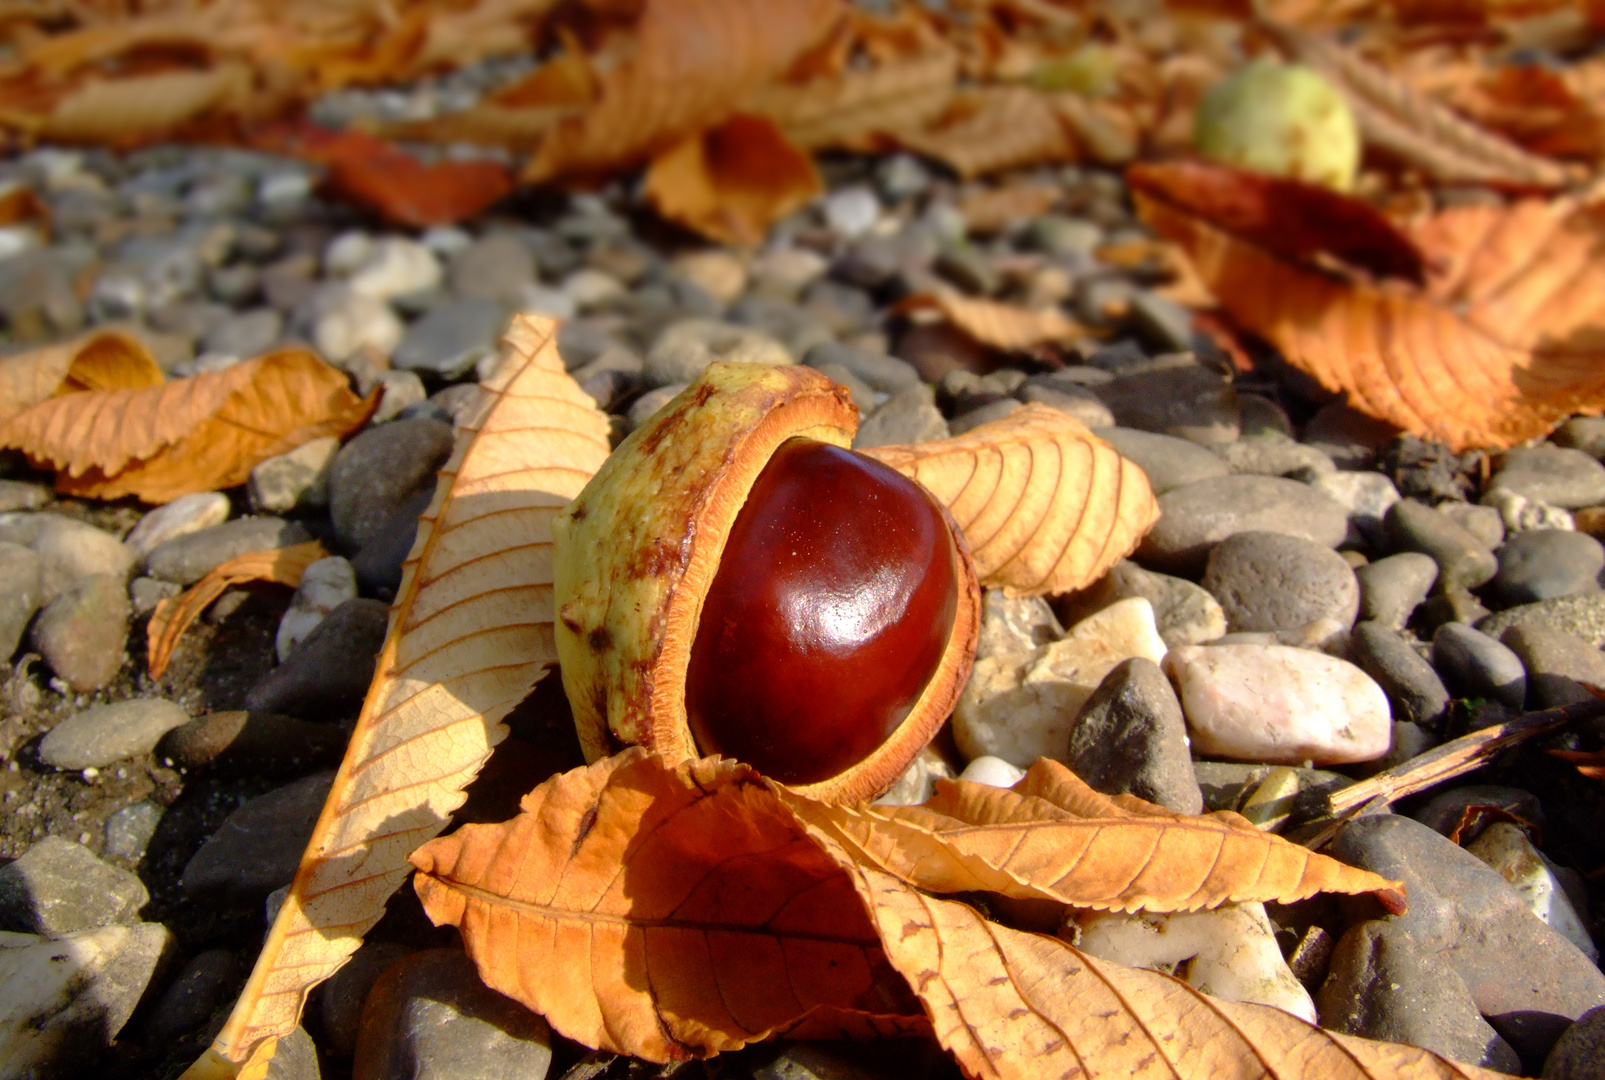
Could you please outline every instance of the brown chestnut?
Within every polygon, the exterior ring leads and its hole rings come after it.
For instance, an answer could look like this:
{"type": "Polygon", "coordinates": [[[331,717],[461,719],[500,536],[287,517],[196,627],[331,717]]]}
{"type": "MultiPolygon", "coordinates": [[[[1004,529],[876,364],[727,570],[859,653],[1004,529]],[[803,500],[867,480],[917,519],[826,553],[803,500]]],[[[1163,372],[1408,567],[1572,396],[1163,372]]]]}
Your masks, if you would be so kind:
{"type": "Polygon", "coordinates": [[[846,802],[871,797],[890,785],[928,742],[950,711],[969,672],[979,623],[980,593],[967,547],[944,506],[896,470],[848,450],[858,417],[846,390],[813,369],[719,362],[619,445],[584,490],[553,517],[554,632],[561,670],[583,748],[591,761],[637,743],[673,761],[712,754],[734,757],[814,798],[846,802]]]}

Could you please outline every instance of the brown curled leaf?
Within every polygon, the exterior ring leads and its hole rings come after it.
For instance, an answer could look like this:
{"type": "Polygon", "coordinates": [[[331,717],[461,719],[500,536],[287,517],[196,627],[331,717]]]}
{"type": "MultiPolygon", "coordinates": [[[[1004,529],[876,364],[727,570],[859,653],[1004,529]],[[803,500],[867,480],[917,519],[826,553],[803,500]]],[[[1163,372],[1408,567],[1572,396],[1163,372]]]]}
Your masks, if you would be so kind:
{"type": "Polygon", "coordinates": [[[230,1076],[262,1067],[275,1039],[295,1030],[307,992],[341,965],[383,913],[386,901],[409,872],[408,853],[440,831],[463,800],[463,790],[507,731],[501,720],[557,662],[553,634],[550,520],[584,485],[609,453],[607,418],[567,374],[555,346],[554,323],[521,316],[508,331],[502,364],[459,423],[457,448],[441,473],[434,500],[421,516],[369,692],[336,779],[283,906],[233,1011],[193,1076],[230,1076]]]}
{"type": "Polygon", "coordinates": [[[743,103],[743,111],[772,120],[793,144],[808,150],[837,149],[868,151],[882,148],[894,132],[922,130],[946,108],[957,78],[957,55],[942,47],[916,57],[861,70],[852,70],[802,83],[783,83],[763,87],[743,103]]]}
{"type": "Polygon", "coordinates": [[[182,594],[159,601],[147,627],[148,665],[152,678],[161,678],[183,634],[208,606],[230,587],[251,582],[263,582],[298,587],[307,566],[329,554],[318,541],[314,541],[279,549],[247,553],[220,564],[182,594]]]}
{"type": "Polygon", "coordinates": [[[31,407],[0,426],[0,445],[23,450],[33,462],[57,470],[56,490],[78,496],[108,499],[133,494],[148,502],[163,503],[193,492],[220,490],[243,483],[257,463],[323,436],[343,437],[364,423],[378,403],[377,393],[364,400],[350,391],[346,375],[304,350],[287,349],[212,372],[159,385],[68,394],[31,407]]]}
{"type": "Polygon", "coordinates": [[[886,446],[863,451],[922,483],[947,506],[968,540],[983,586],[1004,588],[1010,595],[1034,595],[1065,592],[1087,586],[1132,550],[1158,517],[1158,508],[1145,474],[1074,419],[1045,405],[1028,404],[1006,417],[951,438],[912,445],[886,446]]]}
{"type": "Polygon", "coordinates": [[[896,142],[908,149],[942,161],[966,178],[1007,168],[1031,164],[1074,160],[1075,146],[1048,101],[1039,93],[1023,87],[992,86],[956,93],[944,113],[928,126],[918,130],[904,129],[891,133],[896,142]]]}
{"type": "Polygon", "coordinates": [[[1025,351],[1044,344],[1066,344],[1089,337],[1091,332],[1053,307],[1029,309],[997,301],[966,296],[951,289],[939,287],[931,291],[914,295],[900,302],[896,309],[900,312],[935,311],[976,341],[991,348],[1007,351],[1025,351]]]}
{"type": "Polygon", "coordinates": [[[74,340],[0,358],[0,425],[32,406],[64,393],[96,390],[135,389],[162,385],[165,376],[147,348],[136,338],[120,331],[98,331],[74,340]]]}

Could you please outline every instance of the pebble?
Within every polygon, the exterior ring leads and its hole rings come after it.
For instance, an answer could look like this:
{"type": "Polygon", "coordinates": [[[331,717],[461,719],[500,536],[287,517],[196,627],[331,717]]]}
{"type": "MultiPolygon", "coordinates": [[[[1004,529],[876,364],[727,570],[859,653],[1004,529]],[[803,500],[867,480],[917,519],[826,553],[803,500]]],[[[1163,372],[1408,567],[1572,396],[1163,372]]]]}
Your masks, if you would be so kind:
{"type": "Polygon", "coordinates": [[[954,711],[953,728],[958,747],[968,760],[991,754],[1026,769],[1041,756],[1064,761],[1077,712],[1109,672],[1123,660],[1141,656],[1158,663],[1166,649],[1154,626],[1152,606],[1142,598],[1120,601],[1073,626],[1061,640],[1028,651],[978,659],[954,711]]]}
{"type": "Polygon", "coordinates": [[[748,327],[706,319],[686,319],[669,325],[659,334],[645,358],[643,377],[648,386],[657,387],[693,381],[708,365],[717,360],[764,364],[774,366],[795,363],[787,349],[772,337],[748,327]]]}
{"type": "Polygon", "coordinates": [[[1494,638],[1462,623],[1446,623],[1433,635],[1432,662],[1447,687],[1459,697],[1493,699],[1513,709],[1521,709],[1526,698],[1526,674],[1518,655],[1494,638]]]}
{"type": "Polygon", "coordinates": [[[1605,1080],[1605,1007],[1591,1009],[1570,1026],[1556,1043],[1544,1063],[1541,1075],[1544,1080],[1605,1080]]]}
{"type": "Polygon", "coordinates": [[[1450,519],[1411,499],[1404,499],[1391,506],[1384,517],[1384,527],[1389,547],[1393,553],[1408,551],[1418,552],[1432,558],[1440,568],[1437,587],[1441,592],[1453,588],[1468,589],[1478,587],[1492,578],[1498,570],[1498,563],[1491,550],[1492,546],[1450,519]]]}
{"type": "Polygon", "coordinates": [[[1176,353],[1126,367],[1115,380],[1095,388],[1095,392],[1108,406],[1118,425],[1187,439],[1203,446],[1219,446],[1236,441],[1239,433],[1240,413],[1235,390],[1218,373],[1201,364],[1188,353],[1176,353]]]}
{"type": "Polygon", "coordinates": [[[416,950],[402,943],[367,940],[338,971],[313,991],[322,1042],[330,1057],[338,1061],[349,1061],[355,1051],[363,1004],[375,983],[390,967],[416,950]]]}
{"type": "Polygon", "coordinates": [[[1464,981],[1442,957],[1421,947],[1407,929],[1387,921],[1371,920],[1355,924],[1337,941],[1328,976],[1315,998],[1322,1027],[1347,1035],[1420,1046],[1446,1057],[1513,1074],[1520,1074],[1521,1063],[1515,1052],[1482,1017],[1464,981]]]}
{"type": "Polygon", "coordinates": [[[1063,635],[1063,628],[1046,600],[1038,596],[1008,597],[1002,589],[990,588],[984,591],[982,601],[982,619],[976,652],[977,656],[989,656],[1028,651],[1057,640],[1063,635]]]}
{"type": "Polygon", "coordinates": [[[466,297],[449,301],[434,308],[409,327],[390,357],[395,368],[424,373],[449,381],[458,379],[475,368],[483,359],[496,354],[498,340],[507,322],[506,312],[498,302],[481,297],[466,297]]]}
{"type": "Polygon", "coordinates": [[[122,579],[109,574],[95,574],[76,580],[42,610],[32,624],[31,637],[34,647],[58,676],[77,692],[91,692],[109,684],[122,666],[131,607],[122,579]]]}
{"type": "Polygon", "coordinates": [[[893,394],[861,424],[853,442],[854,449],[866,449],[887,445],[898,445],[932,441],[948,437],[950,428],[936,404],[934,390],[923,384],[917,383],[893,394]]]}
{"type": "Polygon", "coordinates": [[[936,749],[928,746],[910,764],[893,784],[873,802],[880,805],[916,805],[926,802],[934,794],[936,779],[954,777],[951,768],[936,749]]]}
{"type": "Polygon", "coordinates": [[[275,639],[275,650],[280,663],[284,662],[295,649],[323,620],[333,608],[357,595],[357,578],[351,562],[337,555],[317,560],[307,566],[289,606],[281,618],[275,639]]]}
{"type": "Polygon", "coordinates": [[[176,596],[183,591],[182,587],[175,583],[163,581],[142,575],[129,583],[128,592],[132,613],[136,617],[152,614],[162,601],[176,596]]]}
{"type": "Polygon", "coordinates": [[[1116,664],[1083,705],[1071,731],[1066,764],[1091,787],[1107,795],[1130,794],[1184,814],[1199,814],[1202,810],[1202,797],[1191,761],[1185,721],[1180,704],[1162,670],[1151,660],[1139,657],[1116,664]]]}
{"type": "Polygon", "coordinates": [[[1113,427],[1097,430],[1096,434],[1144,471],[1156,496],[1195,482],[1228,475],[1231,469],[1220,456],[1186,439],[1123,427],[1113,427]]]}
{"type": "Polygon", "coordinates": [[[1402,629],[1414,611],[1426,598],[1438,578],[1438,565],[1430,556],[1416,552],[1402,552],[1369,563],[1356,569],[1355,576],[1360,592],[1358,619],[1374,621],[1394,631],[1402,629]]]}
{"type": "Polygon", "coordinates": [[[1465,849],[1500,874],[1523,898],[1532,913],[1567,939],[1592,961],[1598,962],[1600,954],[1585,924],[1559,880],[1552,865],[1532,843],[1524,829],[1511,822],[1497,821],[1488,825],[1476,839],[1464,845],[1465,849]]]}
{"type": "Polygon", "coordinates": [[[154,549],[170,540],[221,524],[228,520],[231,506],[228,497],[219,492],[199,492],[181,496],[173,501],[146,514],[130,532],[123,542],[136,561],[144,560],[154,549]]]}
{"type": "Polygon", "coordinates": [[[285,454],[265,459],[252,469],[248,484],[248,495],[252,509],[258,513],[285,513],[299,508],[314,509],[328,505],[328,482],[335,458],[340,449],[339,439],[320,436],[285,454]]]}
{"type": "Polygon", "coordinates": [[[1192,347],[1192,311],[1167,297],[1146,289],[1139,289],[1131,296],[1128,317],[1131,327],[1145,343],[1162,352],[1184,350],[1192,347]]]}
{"type": "MultiPolygon", "coordinates": [[[[1292,476],[1301,479],[1335,474],[1335,468],[1330,457],[1318,449],[1302,445],[1278,433],[1241,438],[1237,441],[1218,446],[1215,451],[1227,464],[1233,473],[1277,476],[1292,476]]],[[[1335,501],[1349,509],[1348,502],[1333,495],[1335,501]]],[[[1316,488],[1330,495],[1330,491],[1315,484],[1316,488]]]]}
{"type": "Polygon", "coordinates": [[[1116,912],[1086,912],[1075,917],[1077,949],[1112,963],[1170,973],[1200,991],[1225,1000],[1255,1003],[1279,1008],[1314,1024],[1316,1020],[1315,1004],[1285,962],[1262,903],[1237,903],[1197,912],[1123,914],[1116,912]]]}
{"type": "MultiPolygon", "coordinates": [[[[1410,817],[1447,837],[1462,825],[1467,809],[1474,806],[1488,806],[1497,808],[1528,822],[1540,825],[1544,820],[1541,804],[1532,793],[1522,789],[1490,784],[1469,784],[1437,792],[1430,797],[1410,817]]],[[[1464,843],[1479,834],[1473,829],[1461,836],[1464,843]]]]}
{"type": "Polygon", "coordinates": [[[1504,530],[1511,534],[1540,529],[1554,529],[1571,531],[1576,529],[1576,520],[1572,512],[1541,501],[1528,499],[1510,490],[1492,490],[1484,494],[1482,501],[1485,507],[1498,513],[1504,530]]]}
{"type": "Polygon", "coordinates": [[[365,430],[338,452],[329,477],[330,514],[338,541],[344,549],[353,553],[372,537],[410,496],[423,488],[434,489],[435,474],[450,457],[454,441],[453,426],[431,419],[397,420],[365,430]]]}
{"type": "Polygon", "coordinates": [[[868,232],[880,218],[881,212],[880,202],[871,188],[861,185],[854,185],[834,191],[824,200],[823,211],[825,222],[832,230],[847,238],[856,238],[868,232]]]}
{"type": "Polygon", "coordinates": [[[189,722],[190,716],[181,706],[159,698],[136,698],[88,708],[74,714],[51,729],[41,742],[38,750],[41,760],[59,769],[70,771],[105,767],[123,759],[149,753],[167,732],[189,722]]]}
{"type": "Polygon", "coordinates": [[[1026,770],[998,757],[990,755],[982,755],[971,760],[957,778],[970,782],[1005,788],[1012,787],[1026,775],[1026,770]]]}
{"type": "Polygon", "coordinates": [[[642,426],[687,388],[688,384],[674,383],[651,390],[639,397],[630,407],[626,416],[626,426],[629,431],[633,431],[642,426]]]}
{"type": "Polygon", "coordinates": [[[867,414],[875,408],[878,400],[883,399],[886,395],[877,396],[876,392],[848,369],[839,364],[825,363],[819,365],[816,369],[836,383],[847,388],[854,403],[861,415],[867,414]]]}
{"type": "Polygon", "coordinates": [[[387,629],[388,605],[382,601],[359,598],[345,601],[327,615],[283,664],[272,671],[247,693],[243,704],[247,710],[280,713],[301,719],[340,719],[358,707],[366,694],[387,629]]]}
{"type": "Polygon", "coordinates": [[[42,594],[42,562],[32,550],[19,544],[0,542],[0,663],[7,663],[14,654],[25,630],[40,605],[42,594]]]}
{"type": "Polygon", "coordinates": [[[58,937],[111,924],[137,922],[139,909],[150,901],[149,893],[136,875],[101,860],[85,846],[53,835],[35,841],[21,857],[0,868],[0,929],[58,937]]]}
{"type": "Polygon", "coordinates": [[[948,425],[950,434],[955,435],[963,434],[981,426],[1004,418],[1023,407],[1023,403],[1013,398],[1002,398],[964,413],[954,418],[948,425]]]}
{"type": "Polygon", "coordinates": [[[239,961],[234,954],[224,949],[208,949],[192,957],[158,998],[146,1022],[146,1029],[157,1039],[176,1039],[196,1030],[209,1019],[218,1008],[228,1002],[229,996],[237,988],[244,974],[239,961]]]}
{"type": "Polygon", "coordinates": [[[545,1019],[484,985],[472,960],[458,950],[433,949],[411,954],[392,965],[375,983],[363,1007],[354,1055],[352,1080],[383,1080],[402,1075],[418,1080],[544,1080],[552,1063],[551,1033],[545,1019]]]}
{"type": "Polygon", "coordinates": [[[1270,531],[1298,537],[1335,549],[1347,534],[1347,515],[1341,506],[1309,486],[1279,477],[1232,475],[1196,481],[1158,496],[1161,518],[1139,546],[1136,559],[1151,569],[1189,576],[1203,572],[1210,548],[1228,536],[1247,531],[1270,531]]]}
{"type": "Polygon", "coordinates": [[[13,480],[0,480],[0,513],[35,510],[47,505],[54,498],[51,489],[45,485],[13,480]]]}
{"type": "Polygon", "coordinates": [[[1605,688],[1605,656],[1595,647],[1575,635],[1537,623],[1513,625],[1500,636],[1500,642],[1514,652],[1527,672],[1527,707],[1534,709],[1549,709],[1591,700],[1594,696],[1580,684],[1588,683],[1605,688]]]}
{"type": "Polygon", "coordinates": [[[845,368],[875,390],[890,395],[922,384],[918,372],[907,362],[886,354],[835,342],[824,342],[808,350],[803,363],[816,368],[834,364],[845,368]]]}
{"type": "Polygon", "coordinates": [[[18,515],[21,520],[0,522],[0,538],[27,544],[40,560],[41,582],[40,604],[47,605],[73,583],[90,575],[102,574],[126,581],[133,567],[134,557],[127,547],[112,534],[82,522],[50,513],[18,515]]]}
{"type": "Polygon", "coordinates": [[[1351,527],[1350,543],[1358,542],[1380,548],[1383,538],[1383,522],[1388,509],[1401,498],[1391,479],[1382,474],[1373,472],[1327,472],[1309,479],[1311,486],[1330,497],[1347,511],[1351,527]]]}
{"type": "Polygon", "coordinates": [[[1489,584],[1490,591],[1505,607],[1600,590],[1599,577],[1605,569],[1605,546],[1591,536],[1580,532],[1546,529],[1520,532],[1495,552],[1500,568],[1489,584]]]}
{"type": "Polygon", "coordinates": [[[1079,421],[1088,428],[1104,429],[1114,426],[1114,416],[1093,391],[1086,387],[1066,382],[1056,382],[1027,380],[1016,393],[1022,402],[1045,404],[1079,421]]]}
{"type": "Polygon", "coordinates": [[[728,305],[744,293],[748,283],[747,270],[740,258],[728,251],[715,248],[684,253],[670,261],[670,271],[675,276],[691,282],[722,305],[728,305]]]}
{"type": "Polygon", "coordinates": [[[1456,501],[1451,501],[1438,504],[1433,508],[1435,513],[1447,518],[1468,532],[1490,551],[1500,547],[1506,536],[1506,528],[1502,515],[1496,507],[1456,501]]]}
{"type": "Polygon", "coordinates": [[[1211,550],[1202,584],[1221,603],[1229,631],[1274,632],[1286,644],[1323,644],[1333,626],[1344,633],[1353,625],[1360,601],[1355,573],[1339,555],[1327,547],[1300,538],[1272,532],[1246,531],[1225,538],[1211,550]],[[1317,622],[1324,624],[1311,632],[1317,622]]]}
{"type": "Polygon", "coordinates": [[[1446,623],[1456,622],[1474,625],[1489,613],[1477,597],[1462,588],[1455,587],[1433,595],[1418,608],[1415,617],[1418,634],[1429,636],[1446,623]]]}
{"type": "Polygon", "coordinates": [[[1576,596],[1553,599],[1518,606],[1478,619],[1475,626],[1484,633],[1497,638],[1511,627],[1518,625],[1540,625],[1575,635],[1597,648],[1605,645],[1605,593],[1589,593],[1576,596]]]}
{"type": "Polygon", "coordinates": [[[183,871],[179,882],[185,893],[193,897],[221,897],[233,902],[254,903],[292,880],[306,844],[335,778],[332,772],[320,772],[248,800],[229,815],[218,830],[192,856],[183,871]]]}
{"type": "Polygon", "coordinates": [[[1393,629],[1379,622],[1360,622],[1354,628],[1350,641],[1353,662],[1375,680],[1388,697],[1394,719],[1432,726],[1441,723],[1451,699],[1448,690],[1433,667],[1393,629]]]}
{"type": "Polygon", "coordinates": [[[1071,621],[1078,621],[1122,599],[1141,597],[1149,601],[1154,610],[1157,629],[1168,648],[1212,641],[1226,633],[1226,617],[1218,601],[1206,590],[1193,582],[1147,570],[1130,560],[1122,559],[1102,578],[1078,594],[1061,600],[1061,611],[1071,621]]]}
{"type": "Polygon", "coordinates": [[[282,339],[285,320],[280,312],[270,307],[260,307],[224,317],[201,336],[201,347],[205,352],[242,358],[252,358],[268,352],[282,339]]]}
{"type": "Polygon", "coordinates": [[[351,562],[358,584],[364,592],[386,600],[393,599],[401,583],[404,562],[410,553],[416,538],[418,520],[433,499],[434,491],[425,488],[411,496],[352,557],[351,562]]]}
{"type": "Polygon", "coordinates": [[[390,300],[410,294],[422,293],[437,287],[443,281],[443,270],[435,254],[421,243],[401,237],[384,237],[374,241],[346,272],[349,286],[355,293],[381,300],[390,300]]]}
{"type": "Polygon", "coordinates": [[[382,390],[381,399],[369,422],[376,425],[396,418],[407,413],[427,400],[428,394],[422,380],[415,372],[408,370],[389,370],[378,373],[374,384],[382,390]]]}
{"type": "Polygon", "coordinates": [[[1605,503],[1605,466],[1584,451],[1550,445],[1540,445],[1508,451],[1502,457],[1489,485],[1490,490],[1508,490],[1529,499],[1571,509],[1605,503]]]}
{"type": "Polygon", "coordinates": [[[1319,765],[1369,761],[1386,753],[1392,733],[1387,697],[1375,681],[1349,662],[1310,650],[1274,645],[1185,646],[1172,650],[1164,660],[1164,669],[1177,686],[1196,753],[1286,765],[1309,761],[1319,765]]]}
{"type": "Polygon", "coordinates": [[[104,926],[54,939],[19,939],[0,949],[0,1057],[8,1076],[23,1078],[97,1075],[92,1063],[125,1026],[152,980],[176,947],[173,935],[160,923],[141,923],[131,926],[104,926]]]}
{"type": "Polygon", "coordinates": [[[524,287],[535,283],[535,260],[527,245],[516,236],[505,232],[491,232],[475,240],[454,257],[449,272],[450,290],[458,296],[480,298],[493,301],[508,309],[518,305],[524,287]]]}
{"type": "MultiPolygon", "coordinates": [[[[1342,827],[1325,852],[1342,861],[1404,883],[1410,906],[1408,912],[1385,920],[1407,929],[1425,951],[1444,959],[1464,980],[1479,1011],[1529,1066],[1540,1062],[1570,1021],[1605,1002],[1605,975],[1567,940],[1533,916],[1518,893],[1495,871],[1427,826],[1394,814],[1361,817],[1342,827]]],[[[1376,909],[1374,900],[1344,901],[1346,907],[1376,909]]]]}
{"type": "Polygon", "coordinates": [[[1326,452],[1341,469],[1353,470],[1370,468],[1379,450],[1397,435],[1397,429],[1349,406],[1341,397],[1322,406],[1301,431],[1302,442],[1326,452]]]}
{"type": "Polygon", "coordinates": [[[346,733],[333,725],[309,722],[268,712],[234,710],[209,713],[170,731],[157,746],[159,754],[180,769],[209,768],[217,772],[262,776],[300,776],[310,769],[337,765],[345,749],[346,733]]]}
{"type": "Polygon", "coordinates": [[[279,1039],[263,1080],[322,1080],[317,1046],[305,1029],[298,1026],[287,1035],[279,1039]]]}
{"type": "Polygon", "coordinates": [[[186,534],[165,542],[151,550],[144,561],[149,576],[186,586],[192,585],[224,562],[249,553],[285,548],[313,540],[312,534],[302,524],[269,515],[235,520],[186,534]]]}
{"type": "Polygon", "coordinates": [[[106,820],[104,850],[105,854],[135,862],[141,860],[165,812],[161,805],[145,798],[113,812],[106,820]]]}

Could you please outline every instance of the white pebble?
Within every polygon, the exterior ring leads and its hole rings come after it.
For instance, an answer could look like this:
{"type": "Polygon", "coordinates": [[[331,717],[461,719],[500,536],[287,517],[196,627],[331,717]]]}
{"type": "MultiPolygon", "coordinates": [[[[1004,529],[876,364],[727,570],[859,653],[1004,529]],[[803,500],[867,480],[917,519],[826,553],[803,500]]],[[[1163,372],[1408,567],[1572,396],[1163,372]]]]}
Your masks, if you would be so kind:
{"type": "Polygon", "coordinates": [[[288,609],[281,619],[275,641],[276,654],[281,663],[288,659],[295,649],[323,620],[338,605],[357,596],[357,579],[351,563],[338,555],[313,561],[307,568],[288,609]]]}
{"type": "Polygon", "coordinates": [[[124,542],[137,560],[143,559],[154,548],[172,539],[225,523],[228,519],[231,506],[229,498],[219,492],[199,492],[182,496],[146,514],[128,535],[124,542]]]}
{"type": "Polygon", "coordinates": [[[881,207],[878,199],[870,187],[855,185],[836,192],[827,197],[824,206],[824,215],[829,228],[847,237],[856,237],[868,232],[874,226],[881,214],[881,207]]]}
{"type": "Polygon", "coordinates": [[[958,779],[1003,788],[1011,788],[1025,776],[1026,771],[998,757],[987,755],[983,755],[972,760],[961,773],[958,779]]]}
{"type": "Polygon", "coordinates": [[[1490,824],[1466,849],[1509,881],[1536,916],[1574,944],[1592,961],[1598,962],[1599,952],[1585,925],[1557,877],[1551,864],[1532,844],[1524,830],[1509,821],[1490,824]]]}

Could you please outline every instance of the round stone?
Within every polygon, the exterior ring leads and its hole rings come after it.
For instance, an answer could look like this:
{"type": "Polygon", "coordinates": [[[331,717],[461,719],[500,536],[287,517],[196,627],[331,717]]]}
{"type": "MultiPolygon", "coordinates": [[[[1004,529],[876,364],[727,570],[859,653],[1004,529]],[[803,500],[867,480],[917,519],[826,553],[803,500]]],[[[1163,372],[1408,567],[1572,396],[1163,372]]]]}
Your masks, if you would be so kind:
{"type": "Polygon", "coordinates": [[[1500,567],[1490,585],[1491,593],[1505,604],[1514,605],[1598,591],[1600,572],[1605,569],[1605,547],[1592,536],[1574,531],[1544,529],[1518,533],[1495,553],[1500,567]]]}
{"type": "Polygon", "coordinates": [[[1302,538],[1272,532],[1250,531],[1235,534],[1218,543],[1210,553],[1202,585],[1221,603],[1230,631],[1298,632],[1320,620],[1329,620],[1345,631],[1353,624],[1360,599],[1354,570],[1332,549],[1302,538]]]}
{"type": "Polygon", "coordinates": [[[1188,576],[1203,571],[1211,547],[1229,536],[1246,531],[1272,531],[1294,536],[1335,549],[1347,535],[1348,516],[1342,506],[1305,484],[1278,477],[1250,475],[1232,475],[1197,481],[1158,496],[1161,518],[1139,547],[1137,558],[1143,564],[1160,571],[1188,576]]]}

